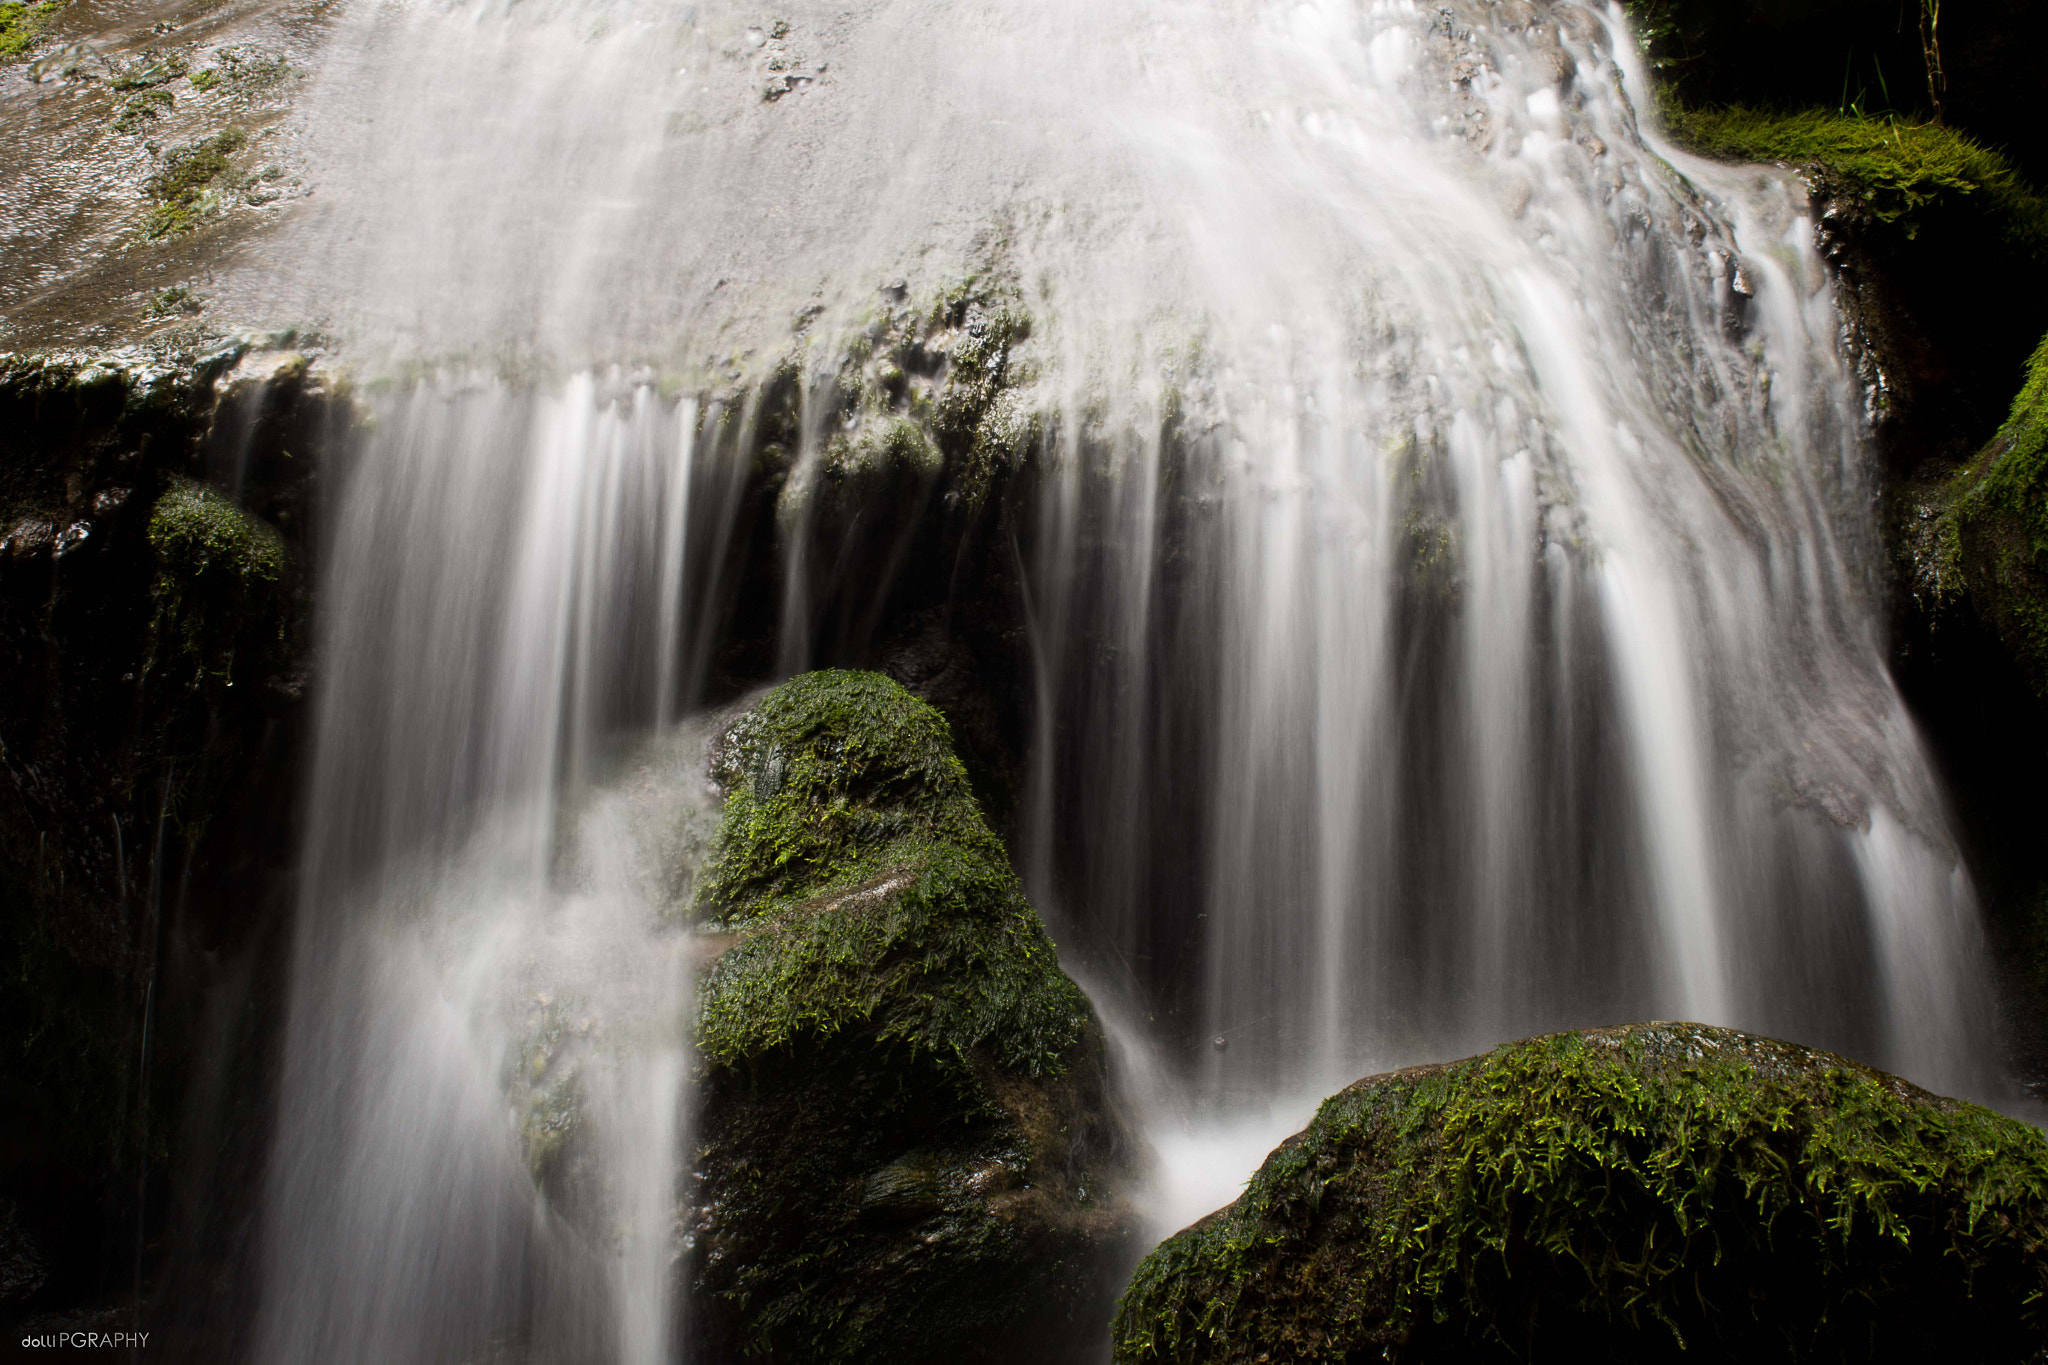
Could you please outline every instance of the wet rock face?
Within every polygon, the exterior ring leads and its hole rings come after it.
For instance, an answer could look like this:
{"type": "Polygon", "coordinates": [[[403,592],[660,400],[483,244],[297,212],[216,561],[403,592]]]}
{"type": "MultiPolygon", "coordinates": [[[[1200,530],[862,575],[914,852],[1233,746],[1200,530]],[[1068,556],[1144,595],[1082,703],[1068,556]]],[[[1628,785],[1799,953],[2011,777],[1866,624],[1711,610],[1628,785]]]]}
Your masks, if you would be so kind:
{"type": "Polygon", "coordinates": [[[306,194],[297,141],[284,127],[321,34],[321,6],[292,0],[225,6],[154,0],[122,6],[93,0],[49,0],[14,10],[16,42],[8,42],[6,6],[0,6],[0,257],[0,346],[92,346],[249,322],[261,308],[215,283],[306,194]]]}
{"type": "Polygon", "coordinates": [[[1240,1200],[1170,1239],[1143,1262],[1119,1307],[1114,1336],[1118,1362],[1600,1360],[1687,1358],[1794,1361],[1928,1359],[1953,1350],[1967,1322],[1975,1360],[2037,1360],[2048,1320],[2048,1138],[2035,1128],[1824,1053],[1728,1030],[1685,1024],[1649,1024],[1528,1039],[1471,1059],[1368,1077],[1329,1099],[1308,1128],[1273,1152],[1240,1200]]]}
{"type": "Polygon", "coordinates": [[[706,928],[733,936],[699,983],[698,1042],[704,1065],[686,1236],[694,1332],[708,1358],[805,1361],[1063,1360],[1101,1339],[1116,1278],[1128,1263],[1132,1219],[1119,1194],[1134,1154],[1105,1087],[1103,1038],[1086,1000],[1060,970],[1051,944],[978,810],[942,716],[881,675],[825,671],[781,685],[730,725],[714,756],[713,773],[727,794],[723,823],[697,901],[706,928]]]}
{"type": "Polygon", "coordinates": [[[279,441],[306,452],[334,397],[296,372],[283,383],[236,345],[193,354],[136,348],[89,355],[0,356],[0,678],[0,932],[0,1110],[14,1118],[0,1158],[0,1311],[42,1312],[126,1293],[133,1274],[138,1190],[150,1201],[150,1264],[198,1268],[227,1256],[257,1142],[256,1077],[219,1056],[257,1057],[268,1003],[253,965],[272,950],[286,892],[298,736],[302,733],[304,583],[311,461],[278,458],[279,441]],[[175,1247],[158,1240],[160,1212],[174,1198],[207,1210],[175,1247]],[[205,1152],[167,1154],[171,1134],[187,1123],[209,1134],[205,1152]]]}

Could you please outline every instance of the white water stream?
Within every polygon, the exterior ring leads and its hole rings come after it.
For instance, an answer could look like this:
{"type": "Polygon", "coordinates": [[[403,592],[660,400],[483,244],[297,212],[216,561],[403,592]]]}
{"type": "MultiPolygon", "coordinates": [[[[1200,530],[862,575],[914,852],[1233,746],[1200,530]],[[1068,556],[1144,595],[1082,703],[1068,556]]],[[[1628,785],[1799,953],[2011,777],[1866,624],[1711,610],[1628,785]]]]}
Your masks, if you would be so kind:
{"type": "MultiPolygon", "coordinates": [[[[385,385],[338,498],[324,580],[323,696],[283,1102],[268,1202],[263,1360],[486,1360],[497,1348],[576,1360],[672,1360],[682,1338],[668,1269],[687,1107],[680,1027],[689,940],[674,912],[707,812],[685,725],[714,671],[744,517],[749,385],[790,353],[822,396],[842,340],[899,287],[920,298],[992,260],[1012,274],[1035,321],[1025,402],[1050,415],[1022,557],[1035,666],[1019,865],[1112,1028],[1162,1162],[1152,1208],[1163,1232],[1218,1204],[1322,1094],[1362,1074],[1552,1028],[1687,1016],[1835,1047],[1951,1092],[1989,1084],[1975,912],[1929,768],[1883,663],[1866,430],[1802,191],[1785,173],[1699,164],[1638,129],[1646,82],[1616,13],[1574,3],[1202,0],[736,5],[547,0],[455,5],[357,2],[339,19],[305,134],[326,176],[274,280],[279,313],[321,319],[385,385]],[[535,1037],[552,1029],[581,1069],[603,1210],[555,1209],[526,1172],[535,1037]]],[[[821,663],[835,646],[793,594],[778,628],[783,668],[821,663]]]]}

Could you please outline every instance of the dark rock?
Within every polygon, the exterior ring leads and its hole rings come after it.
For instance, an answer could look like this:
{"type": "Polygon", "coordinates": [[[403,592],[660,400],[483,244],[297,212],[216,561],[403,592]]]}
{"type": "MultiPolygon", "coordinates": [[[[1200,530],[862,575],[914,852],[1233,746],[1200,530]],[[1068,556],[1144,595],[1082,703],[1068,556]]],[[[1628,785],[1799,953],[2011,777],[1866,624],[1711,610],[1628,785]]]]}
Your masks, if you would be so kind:
{"type": "MultiPolygon", "coordinates": [[[[1,1274],[26,1313],[62,1312],[132,1295],[139,1265],[146,1291],[165,1268],[204,1279],[248,1243],[265,1048],[280,1003],[259,964],[281,950],[300,750],[311,461],[286,458],[270,439],[236,440],[239,494],[211,476],[221,450],[220,399],[245,347],[215,341],[194,352],[160,348],[74,355],[0,356],[0,677],[0,952],[0,1111],[0,1197],[9,1265],[38,1268],[1,1274]]],[[[288,396],[296,435],[335,418],[333,394],[301,375],[288,396]]]]}
{"type": "MultiPolygon", "coordinates": [[[[1741,104],[1776,109],[1853,107],[1915,120],[1931,113],[1916,5],[1889,0],[1623,0],[1653,71],[1689,104],[1741,104]]],[[[2027,175],[2048,180],[2048,146],[2027,95],[2042,82],[2048,12],[2034,0],[1981,0],[1968,6],[1948,6],[1941,14],[1939,38],[1946,78],[1943,105],[1946,121],[1990,145],[2003,147],[2027,175]]]]}
{"type": "Polygon", "coordinates": [[[1119,1306],[1114,1335],[1118,1362],[1641,1360],[1923,1360],[1959,1350],[1980,1361],[2038,1360],[2048,1322],[2048,1135],[1977,1106],[1942,1098],[1834,1055],[1696,1023],[1659,1023],[1531,1038],[1461,1062],[1411,1068],[1359,1081],[1326,1101],[1309,1127],[1273,1152],[1239,1200],[1172,1238],[1144,1261],[1119,1306]]]}
{"type": "Polygon", "coordinates": [[[706,926],[736,936],[702,978],[698,1032],[703,1068],[688,1268],[695,1288],[694,1329],[708,1357],[811,1362],[1059,1361],[1101,1339],[1115,1278],[1128,1263],[1133,1218],[1119,1194],[1134,1152],[1105,1087],[1103,1037],[1085,998],[1060,970],[1053,947],[980,813],[941,714],[879,674],[824,671],[781,685],[734,721],[714,749],[714,776],[726,794],[725,817],[697,899],[706,926]]]}

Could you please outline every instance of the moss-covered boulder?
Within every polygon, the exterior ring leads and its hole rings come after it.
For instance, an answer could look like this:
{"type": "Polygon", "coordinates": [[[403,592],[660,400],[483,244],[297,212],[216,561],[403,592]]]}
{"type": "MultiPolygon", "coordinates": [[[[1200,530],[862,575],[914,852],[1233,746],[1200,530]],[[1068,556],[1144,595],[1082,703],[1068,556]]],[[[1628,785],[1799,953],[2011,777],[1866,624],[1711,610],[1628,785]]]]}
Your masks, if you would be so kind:
{"type": "Polygon", "coordinates": [[[1118,1362],[1821,1360],[2038,1360],[2048,1333],[2048,1140],[2032,1126],[1935,1094],[1830,1054],[1701,1024],[1659,1023],[1527,1039],[1463,1061],[1404,1070],[1359,1081],[1326,1101],[1309,1127],[1274,1151],[1238,1201],[1169,1239],[1144,1262],[1119,1306],[1114,1331],[1118,1362]]]}
{"type": "Polygon", "coordinates": [[[2044,339],[2032,356],[2021,391],[2014,400],[2006,422],[1978,456],[1951,481],[1937,549],[1946,589],[1966,592],[1977,615],[1995,631],[2039,695],[2048,700],[2048,339],[2044,339]]]}
{"type": "Polygon", "coordinates": [[[1132,1149],[1105,1091],[1103,1038],[1085,997],[1060,970],[1052,944],[976,804],[943,716],[885,677],[832,670],[782,684],[732,723],[714,747],[713,773],[727,804],[696,904],[706,932],[731,935],[699,983],[698,1045],[703,1064],[690,1237],[695,1329],[709,1358],[816,1362],[1045,1361],[1102,1336],[1117,1275],[1128,1265],[1132,1219],[1118,1192],[1132,1149]]]}

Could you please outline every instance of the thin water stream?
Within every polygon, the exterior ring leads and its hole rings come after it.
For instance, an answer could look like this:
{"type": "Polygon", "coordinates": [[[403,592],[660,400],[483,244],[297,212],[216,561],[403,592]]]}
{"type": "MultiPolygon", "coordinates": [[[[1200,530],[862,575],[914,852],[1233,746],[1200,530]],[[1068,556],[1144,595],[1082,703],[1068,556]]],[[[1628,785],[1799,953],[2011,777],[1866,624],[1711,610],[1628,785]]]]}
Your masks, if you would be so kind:
{"type": "MultiPolygon", "coordinates": [[[[758,517],[745,500],[766,382],[786,360],[799,397],[792,480],[826,457],[849,341],[890,308],[994,271],[1033,320],[1004,401],[1039,417],[1018,541],[1031,673],[1016,857],[1106,1022],[1160,1159],[1151,1208],[1161,1234],[1220,1203],[1321,1095],[1365,1073],[1555,1028],[1685,1016],[1834,1047],[1952,1093],[1989,1085],[1975,910],[1925,755],[1885,670],[1874,574],[1869,436],[1803,192],[1787,173],[1692,161],[1644,126],[1646,81],[1618,11],[1574,3],[1182,0],[680,7],[595,0],[361,4],[341,18],[305,133],[330,172],[275,283],[277,307],[333,327],[381,387],[338,496],[324,577],[323,687],[284,1093],[268,1199],[263,1359],[485,1360],[496,1342],[579,1360],[673,1360],[684,1310],[668,1277],[687,1117],[687,875],[713,815],[693,749],[758,517]],[[575,1084],[596,1136],[577,1148],[604,1207],[560,1208],[536,1154],[555,1085],[575,1084]]],[[[772,674],[874,644],[824,628],[788,517],[772,674]]]]}

